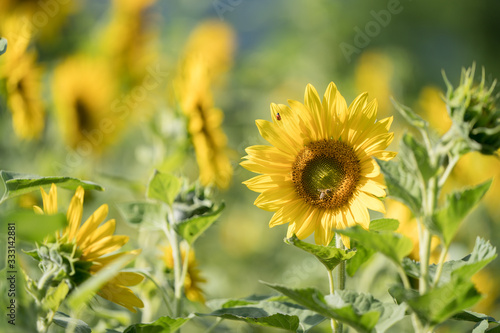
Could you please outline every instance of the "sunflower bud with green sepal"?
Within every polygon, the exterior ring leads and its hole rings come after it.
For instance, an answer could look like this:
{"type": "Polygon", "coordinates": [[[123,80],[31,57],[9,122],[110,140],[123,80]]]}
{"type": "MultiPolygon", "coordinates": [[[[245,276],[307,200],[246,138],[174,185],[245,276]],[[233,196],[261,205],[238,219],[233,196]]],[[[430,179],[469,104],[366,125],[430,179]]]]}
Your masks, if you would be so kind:
{"type": "Polygon", "coordinates": [[[497,102],[498,94],[493,94],[494,89],[496,84],[496,80],[488,87],[485,82],[485,77],[484,68],[482,75],[481,82],[478,84],[474,82],[475,69],[475,65],[467,69],[463,69],[459,86],[454,88],[444,75],[444,78],[448,88],[445,98],[448,107],[448,111],[453,121],[453,125],[461,138],[465,141],[466,145],[464,148],[468,151],[479,151],[483,154],[492,155],[500,148],[500,111],[497,107],[497,102]]]}

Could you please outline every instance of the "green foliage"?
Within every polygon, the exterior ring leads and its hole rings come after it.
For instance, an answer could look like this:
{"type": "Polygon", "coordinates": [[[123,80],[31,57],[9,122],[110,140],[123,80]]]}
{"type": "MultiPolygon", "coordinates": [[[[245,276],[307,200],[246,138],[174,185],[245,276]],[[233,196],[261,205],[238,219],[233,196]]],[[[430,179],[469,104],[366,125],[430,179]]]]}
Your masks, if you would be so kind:
{"type": "Polygon", "coordinates": [[[86,190],[93,190],[104,191],[103,187],[95,183],[88,181],[83,181],[76,178],[68,177],[45,177],[2,170],[0,173],[0,177],[5,187],[5,192],[0,200],[0,203],[8,199],[24,194],[37,190],[41,187],[49,186],[53,183],[59,186],[67,189],[76,190],[78,186],[82,186],[86,190]]]}
{"type": "Polygon", "coordinates": [[[340,291],[325,297],[317,290],[313,288],[301,289],[291,289],[281,285],[264,283],[270,287],[280,292],[299,304],[328,318],[334,319],[349,325],[359,332],[382,332],[404,317],[405,311],[405,305],[386,304],[379,301],[369,294],[364,294],[353,291],[340,291]]]}
{"type": "Polygon", "coordinates": [[[356,254],[351,260],[347,261],[346,270],[346,271],[349,276],[353,276],[363,263],[367,262],[376,252],[375,250],[370,249],[363,246],[358,243],[356,243],[356,254]]]}
{"type": "Polygon", "coordinates": [[[251,324],[255,324],[261,326],[279,328],[294,332],[306,332],[323,321],[324,317],[299,305],[287,302],[281,302],[265,300],[260,301],[238,300],[233,300],[223,304],[221,308],[214,311],[208,314],[197,314],[200,316],[214,316],[225,319],[244,321],[251,324]]]}
{"type": "Polygon", "coordinates": [[[428,123],[421,116],[416,113],[410,108],[400,103],[393,99],[391,99],[393,104],[396,109],[405,119],[411,125],[417,128],[423,129],[428,127],[428,123]]]}
{"type": "Polygon", "coordinates": [[[447,198],[445,206],[434,214],[432,219],[433,223],[430,230],[437,233],[441,238],[446,247],[449,246],[460,225],[463,220],[476,204],[480,201],[491,185],[491,180],[490,180],[469,189],[455,192],[447,196],[447,198]]]}
{"type": "Polygon", "coordinates": [[[375,231],[368,231],[357,225],[353,227],[342,230],[337,230],[337,232],[347,236],[357,241],[366,247],[381,253],[388,257],[390,259],[397,265],[401,265],[402,259],[410,253],[413,247],[411,239],[398,233],[386,231],[377,232],[375,231]]]}
{"type": "Polygon", "coordinates": [[[452,319],[457,320],[475,322],[480,322],[484,320],[488,321],[489,322],[498,322],[493,318],[484,314],[474,312],[466,310],[463,311],[453,316],[452,319]]]}
{"type": "Polygon", "coordinates": [[[412,290],[406,290],[399,286],[395,286],[390,289],[391,295],[400,302],[405,301],[424,324],[434,326],[443,322],[454,315],[473,305],[480,300],[481,296],[476,290],[470,279],[463,276],[458,271],[452,275],[452,279],[446,283],[432,289],[425,294],[421,295],[412,290]]]}
{"type": "Polygon", "coordinates": [[[399,221],[395,219],[387,218],[380,218],[382,219],[377,219],[370,221],[369,230],[372,231],[395,231],[398,229],[399,225],[399,221]]]}
{"type": "Polygon", "coordinates": [[[89,333],[92,331],[89,325],[83,321],[78,319],[72,318],[69,316],[61,312],[57,312],[54,316],[53,321],[53,323],[61,327],[73,329],[73,331],[71,332],[78,333],[89,333]]]}
{"type": "Polygon", "coordinates": [[[349,250],[345,250],[330,246],[325,246],[312,244],[299,240],[294,234],[292,237],[284,240],[288,244],[293,245],[305,251],[314,255],[327,269],[331,271],[338,265],[342,262],[351,259],[356,253],[356,251],[349,250]]]}
{"type": "Polygon", "coordinates": [[[400,143],[399,159],[407,171],[414,175],[422,175],[422,181],[427,181],[437,173],[438,168],[432,164],[427,148],[415,139],[413,135],[409,133],[405,133],[400,143]]]}
{"type": "Polygon", "coordinates": [[[126,328],[122,333],[172,333],[177,331],[183,325],[191,319],[189,318],[171,318],[167,316],[164,316],[151,323],[147,324],[141,323],[132,325],[126,328]]]}
{"type": "Polygon", "coordinates": [[[181,181],[176,177],[170,174],[163,173],[156,170],[152,178],[149,183],[147,191],[147,196],[152,199],[156,199],[161,201],[165,203],[170,206],[173,204],[174,200],[178,193],[181,188],[181,181]]]}
{"type": "Polygon", "coordinates": [[[2,37],[1,39],[0,37],[0,55],[2,55],[7,51],[7,47],[8,43],[7,39],[6,39],[2,37]]]}
{"type": "Polygon", "coordinates": [[[421,215],[422,203],[422,194],[419,180],[418,180],[414,174],[406,170],[401,162],[391,161],[378,161],[386,183],[389,196],[403,203],[409,207],[416,216],[421,215]]]}
{"type": "Polygon", "coordinates": [[[117,208],[126,221],[135,226],[147,230],[161,230],[166,223],[167,211],[166,207],[160,203],[142,201],[142,202],[117,203],[117,208]]]}
{"type": "Polygon", "coordinates": [[[219,206],[213,208],[213,211],[206,213],[202,215],[193,217],[182,221],[174,225],[174,228],[177,233],[191,245],[214,223],[215,223],[225,207],[223,203],[219,206]]]}
{"type": "Polygon", "coordinates": [[[22,240],[41,243],[46,236],[55,234],[59,230],[66,226],[67,221],[66,219],[66,215],[62,213],[58,213],[53,215],[41,215],[37,214],[32,211],[15,211],[6,214],[0,217],[0,225],[2,226],[2,230],[7,230],[6,224],[10,222],[15,222],[16,228],[16,235],[22,240]]]}
{"type": "Polygon", "coordinates": [[[67,283],[61,281],[57,286],[53,287],[49,287],[46,295],[42,304],[42,308],[53,312],[57,311],[57,310],[68,294],[69,292],[69,287],[67,283]]]}

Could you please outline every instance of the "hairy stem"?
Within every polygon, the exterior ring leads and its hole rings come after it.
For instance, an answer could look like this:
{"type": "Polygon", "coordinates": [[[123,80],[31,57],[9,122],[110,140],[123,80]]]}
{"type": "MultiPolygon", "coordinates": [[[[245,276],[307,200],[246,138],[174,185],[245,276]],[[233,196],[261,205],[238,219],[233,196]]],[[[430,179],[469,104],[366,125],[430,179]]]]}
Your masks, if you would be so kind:
{"type": "MultiPolygon", "coordinates": [[[[333,270],[327,270],[329,283],[329,287],[330,295],[333,295],[334,293],[334,287],[333,270]]],[[[332,332],[335,333],[341,333],[342,331],[342,327],[336,320],[332,318],[331,321],[332,332]]]]}

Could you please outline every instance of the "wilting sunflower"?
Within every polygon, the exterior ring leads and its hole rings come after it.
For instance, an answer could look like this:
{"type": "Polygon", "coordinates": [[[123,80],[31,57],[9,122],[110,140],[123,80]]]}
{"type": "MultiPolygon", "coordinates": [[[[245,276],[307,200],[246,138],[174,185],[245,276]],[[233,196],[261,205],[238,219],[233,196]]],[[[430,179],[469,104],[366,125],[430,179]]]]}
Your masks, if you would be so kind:
{"type": "MultiPolygon", "coordinates": [[[[246,148],[247,155],[241,165],[251,171],[263,174],[244,182],[251,190],[261,193],[255,202],[256,206],[265,210],[276,212],[269,223],[270,227],[289,223],[287,238],[295,234],[302,240],[314,232],[316,244],[328,245],[332,239],[334,229],[341,229],[358,224],[368,229],[370,219],[367,208],[385,213],[385,209],[380,197],[386,196],[384,182],[378,165],[374,158],[390,161],[397,153],[384,151],[393,139],[393,133],[388,132],[392,121],[391,117],[377,121],[377,104],[375,99],[367,104],[367,93],[361,94],[348,106],[333,82],[327,88],[322,103],[313,85],[308,84],[305,93],[305,104],[291,100],[287,101],[291,106],[271,104],[271,115],[273,122],[262,120],[255,121],[260,133],[272,146],[259,145],[246,148]]],[[[349,247],[349,238],[343,237],[344,244],[349,247]]]]}
{"type": "MultiPolygon", "coordinates": [[[[78,275],[88,275],[95,274],[112,262],[122,256],[128,254],[139,254],[140,250],[109,254],[119,249],[128,242],[129,237],[113,235],[116,224],[114,219],[110,220],[99,226],[107,216],[108,208],[106,204],[101,206],[80,226],[83,210],[84,189],[80,186],[71,200],[67,213],[68,226],[62,233],[57,235],[58,242],[76,245],[76,257],[80,263],[79,267],[88,267],[88,272],[82,272],[77,269],[72,280],[82,282],[78,275]]],[[[98,295],[108,300],[124,307],[135,313],[134,307],[140,308],[144,306],[143,302],[127,287],[137,285],[145,278],[141,275],[133,272],[120,272],[99,290],[98,295]]],[[[42,189],[43,211],[39,206],[34,206],[35,212],[42,214],[57,214],[57,188],[53,183],[48,194],[42,189]]]]}
{"type": "Polygon", "coordinates": [[[0,59],[0,77],[6,77],[7,103],[12,114],[13,127],[16,135],[20,138],[29,140],[39,138],[44,128],[45,120],[45,113],[41,95],[41,81],[42,71],[36,62],[36,55],[32,52],[27,51],[31,36],[28,31],[22,30],[22,17],[15,17],[13,16],[6,19],[1,25],[1,34],[8,39],[9,43],[8,51],[0,59]]]}
{"type": "Polygon", "coordinates": [[[113,98],[116,86],[108,65],[104,62],[82,57],[74,57],[66,60],[57,66],[54,71],[53,84],[53,95],[61,130],[68,145],[74,149],[81,147],[84,151],[98,152],[110,142],[119,125],[119,118],[112,111],[113,98]]]}
{"type": "MultiPolygon", "coordinates": [[[[200,286],[201,283],[205,283],[207,281],[201,275],[201,271],[197,268],[198,264],[197,260],[196,260],[194,251],[191,249],[188,256],[188,267],[186,277],[184,283],[184,290],[186,297],[191,301],[205,303],[205,298],[203,292],[200,286]]],[[[162,258],[165,264],[168,269],[173,269],[174,265],[174,261],[172,252],[172,248],[170,246],[162,247],[163,253],[162,258]]],[[[181,260],[184,261],[186,251],[181,247],[181,260]]]]}

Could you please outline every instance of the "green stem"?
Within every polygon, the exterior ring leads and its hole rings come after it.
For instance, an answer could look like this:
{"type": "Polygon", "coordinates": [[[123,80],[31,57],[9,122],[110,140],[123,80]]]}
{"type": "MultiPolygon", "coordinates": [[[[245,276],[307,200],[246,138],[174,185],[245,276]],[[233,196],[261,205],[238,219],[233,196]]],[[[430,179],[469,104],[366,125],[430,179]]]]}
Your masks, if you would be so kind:
{"type": "Polygon", "coordinates": [[[432,286],[433,288],[437,286],[440,279],[442,273],[443,267],[446,258],[447,252],[448,254],[449,247],[445,247],[441,253],[437,270],[432,286]]]}
{"type": "MultiPolygon", "coordinates": [[[[344,290],[345,288],[346,274],[346,265],[345,261],[341,261],[341,263],[337,266],[336,270],[337,280],[337,289],[340,290],[344,290]]],[[[336,238],[336,247],[340,249],[345,250],[345,247],[342,240],[341,235],[337,233],[335,236],[336,238]]],[[[343,331],[343,324],[339,322],[337,327],[335,331],[333,332],[338,333],[342,333],[343,331]]],[[[331,293],[333,294],[333,289],[331,289],[331,293]]]]}
{"type": "MultiPolygon", "coordinates": [[[[329,285],[330,295],[333,295],[334,293],[334,287],[333,270],[327,270],[329,282],[329,285]]],[[[342,328],[341,323],[339,326],[339,324],[336,320],[332,318],[331,321],[332,332],[335,333],[342,332],[342,328]]]]}
{"type": "Polygon", "coordinates": [[[204,332],[207,333],[212,332],[223,320],[223,318],[218,317],[215,322],[214,324],[207,328],[208,329],[204,332]]]}
{"type": "Polygon", "coordinates": [[[172,253],[174,264],[174,287],[175,309],[175,316],[180,317],[182,313],[182,293],[184,282],[181,278],[182,273],[181,262],[182,262],[180,250],[180,246],[177,235],[173,226],[175,223],[173,216],[173,212],[171,207],[169,207],[168,212],[168,225],[165,225],[163,229],[170,243],[172,249],[172,253]]]}

